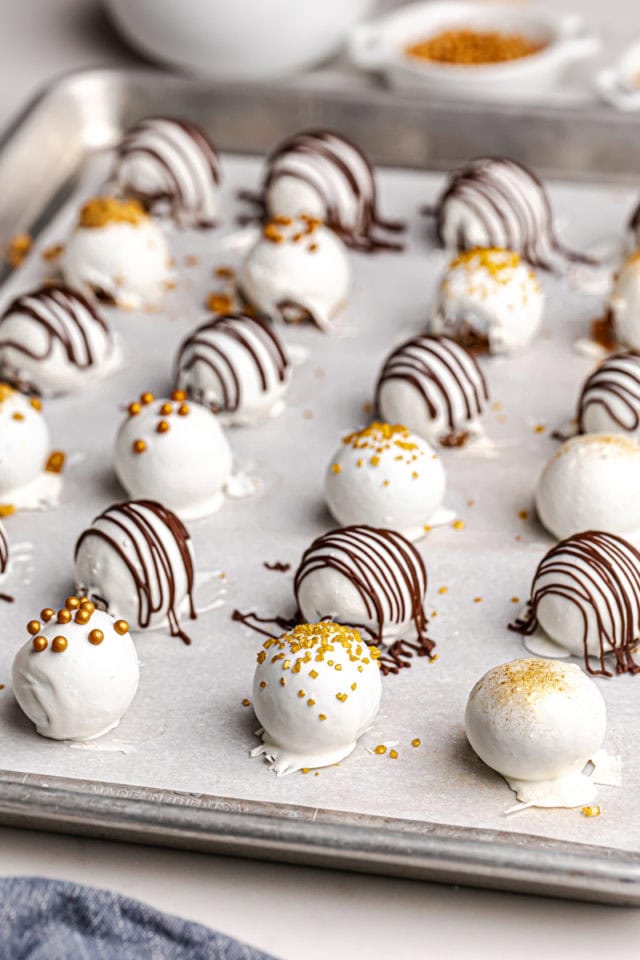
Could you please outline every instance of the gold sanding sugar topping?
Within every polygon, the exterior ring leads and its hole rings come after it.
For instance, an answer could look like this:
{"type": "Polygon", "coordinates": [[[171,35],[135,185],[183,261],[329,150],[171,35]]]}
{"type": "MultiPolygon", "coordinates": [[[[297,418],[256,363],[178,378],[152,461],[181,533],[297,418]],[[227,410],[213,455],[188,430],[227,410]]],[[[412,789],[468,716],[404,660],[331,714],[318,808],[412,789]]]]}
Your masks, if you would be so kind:
{"type": "Polygon", "coordinates": [[[548,660],[528,658],[504,664],[491,678],[494,700],[503,703],[517,699],[530,701],[542,694],[567,692],[568,686],[565,671],[562,665],[548,660]]]}
{"type": "Polygon", "coordinates": [[[411,58],[450,64],[469,65],[480,65],[505,62],[529,56],[540,51],[546,47],[546,43],[535,41],[519,33],[504,33],[497,31],[479,31],[468,29],[449,29],[405,47],[405,54],[411,58]]]}
{"type": "Polygon", "coordinates": [[[367,427],[361,430],[350,433],[342,438],[342,443],[356,450],[367,450],[372,451],[365,461],[358,460],[358,466],[362,466],[363,462],[374,468],[380,464],[380,454],[392,452],[394,459],[411,465],[420,457],[424,457],[424,452],[415,441],[409,430],[404,425],[375,421],[367,427]]]}
{"type": "Polygon", "coordinates": [[[148,220],[148,216],[140,203],[136,200],[124,200],[112,197],[94,197],[87,201],[80,210],[79,225],[84,228],[101,228],[110,223],[128,223],[134,225],[138,225],[148,220]]]}
{"type": "Polygon", "coordinates": [[[581,808],[581,812],[583,816],[588,817],[597,817],[601,815],[601,809],[599,805],[593,806],[585,806],[581,808]]]}
{"type": "Polygon", "coordinates": [[[512,271],[518,268],[521,263],[521,258],[516,252],[502,248],[494,247],[476,248],[461,252],[450,264],[449,270],[453,270],[459,267],[463,267],[468,271],[472,271],[482,267],[498,283],[508,283],[512,278],[512,271]]]}
{"type": "Polygon", "coordinates": [[[258,663],[264,663],[268,653],[272,663],[280,662],[283,670],[291,669],[291,659],[295,660],[292,672],[300,672],[297,663],[325,662],[325,655],[329,658],[339,645],[343,647],[351,662],[361,662],[367,665],[378,660],[381,654],[377,647],[367,645],[362,639],[358,631],[342,625],[328,621],[324,621],[316,624],[300,624],[278,638],[268,638],[263,645],[263,649],[257,655],[258,663]]]}

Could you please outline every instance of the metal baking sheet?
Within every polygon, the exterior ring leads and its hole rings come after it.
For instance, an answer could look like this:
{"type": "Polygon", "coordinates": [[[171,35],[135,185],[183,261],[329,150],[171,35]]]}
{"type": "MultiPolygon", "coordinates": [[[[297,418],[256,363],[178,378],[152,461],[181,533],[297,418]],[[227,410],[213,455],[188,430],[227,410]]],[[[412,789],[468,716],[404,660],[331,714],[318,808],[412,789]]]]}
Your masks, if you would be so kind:
{"type": "MultiPolygon", "coordinates": [[[[350,759],[320,773],[276,778],[260,760],[248,760],[256,719],[241,703],[249,694],[259,638],[229,619],[233,607],[286,614],[293,610],[291,574],[268,571],[263,562],[296,563],[306,544],[331,523],[322,504],[322,474],[342,432],[364,422],[378,366],[394,343],[423,328],[436,277],[444,262],[416,209],[434,198],[443,179],[420,168],[447,156],[439,138],[443,114],[411,101],[396,101],[407,125],[404,146],[378,134],[360,137],[379,159],[416,168],[379,170],[383,211],[411,222],[406,253],[352,257],[357,282],[338,337],[328,337],[313,329],[287,328],[283,336],[304,361],[296,368],[287,413],[265,425],[229,433],[239,468],[262,484],[254,497],[229,501],[215,517],[191,525],[202,584],[199,601],[212,607],[194,624],[190,649],[158,632],[138,637],[143,677],[138,698],[118,729],[102,741],[83,746],[40,740],[15,704],[9,689],[10,663],[34,611],[67,595],[73,584],[72,550],[77,535],[99,510],[122,495],[112,474],[111,447],[123,404],[146,388],[160,395],[169,390],[173,352],[184,334],[204,315],[204,297],[217,287],[213,267],[236,264],[248,235],[235,225],[235,190],[256,185],[261,160],[229,152],[240,148],[258,153],[278,137],[313,121],[326,122],[359,138],[363,105],[357,98],[289,95],[282,90],[212,89],[161,75],[98,72],[66,79],[25,116],[0,151],[0,180],[9,199],[0,220],[4,240],[22,228],[39,232],[35,251],[1,289],[2,301],[52,271],[38,253],[49,244],[63,241],[81,198],[96,192],[109,170],[109,147],[133,118],[169,109],[202,121],[224,149],[225,202],[219,231],[169,235],[182,279],[161,313],[108,313],[126,343],[128,362],[118,374],[81,398],[59,398],[45,404],[55,446],[69,453],[61,506],[50,513],[19,514],[6,520],[11,541],[31,552],[5,585],[17,602],[2,609],[0,739],[3,745],[0,810],[4,822],[394,874],[624,903],[640,903],[640,844],[634,800],[640,787],[640,760],[633,736],[637,678],[600,680],[610,717],[607,747],[624,756],[624,786],[600,788],[601,817],[585,818],[577,810],[530,810],[506,817],[513,797],[503,781],[475,759],[461,732],[464,704],[472,683],[492,664],[521,655],[521,640],[505,628],[525,597],[535,564],[551,542],[533,519],[532,494],[537,472],[555,447],[549,433],[570,415],[589,362],[571,349],[601,305],[597,298],[546,277],[548,308],[542,337],[518,358],[483,358],[494,405],[487,417],[488,444],[443,453],[449,479],[448,502],[464,521],[464,529],[439,528],[420,543],[429,574],[429,606],[439,659],[386,678],[381,716],[350,759]],[[397,740],[398,760],[369,754],[366,747],[397,740]]],[[[583,248],[621,234],[636,191],[612,180],[631,171],[618,156],[607,169],[595,168],[609,183],[552,184],[552,197],[566,241],[583,248]]],[[[479,151],[472,132],[459,133],[454,162],[479,151]]],[[[509,152],[520,125],[511,120],[512,137],[492,142],[493,152],[509,152]]],[[[382,115],[392,116],[392,97],[381,94],[382,115]]],[[[638,141],[640,127],[631,124],[623,138],[638,141]]]]}

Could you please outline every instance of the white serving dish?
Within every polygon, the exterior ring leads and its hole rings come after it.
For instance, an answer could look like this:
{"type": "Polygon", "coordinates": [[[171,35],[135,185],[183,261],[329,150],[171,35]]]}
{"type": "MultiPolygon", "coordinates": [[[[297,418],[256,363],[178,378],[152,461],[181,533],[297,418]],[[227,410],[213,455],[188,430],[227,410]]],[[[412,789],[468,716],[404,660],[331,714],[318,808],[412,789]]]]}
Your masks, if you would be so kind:
{"type": "Polygon", "coordinates": [[[637,41],[626,49],[618,61],[611,66],[599,72],[596,76],[594,85],[596,91],[601,98],[619,110],[624,111],[640,110],[640,41],[637,41]]]}
{"type": "Polygon", "coordinates": [[[600,45],[598,38],[585,32],[583,20],[577,15],[560,16],[550,11],[501,3],[484,3],[450,0],[450,2],[429,2],[413,4],[394,13],[356,28],[350,38],[349,51],[352,60],[359,68],[383,72],[390,84],[401,89],[432,92],[440,97],[482,100],[521,100],[539,98],[541,93],[553,91],[566,67],[571,63],[596,53],[600,45]],[[533,40],[547,42],[542,50],[529,56],[502,63],[471,66],[431,62],[407,56],[404,52],[406,46],[449,29],[463,28],[521,34],[533,40]]]}
{"type": "Polygon", "coordinates": [[[285,76],[315,64],[336,52],[354,26],[371,11],[373,0],[323,0],[311,3],[298,0],[180,0],[104,0],[106,8],[119,31],[136,48],[149,57],[190,72],[223,81],[245,81],[285,76]]]}

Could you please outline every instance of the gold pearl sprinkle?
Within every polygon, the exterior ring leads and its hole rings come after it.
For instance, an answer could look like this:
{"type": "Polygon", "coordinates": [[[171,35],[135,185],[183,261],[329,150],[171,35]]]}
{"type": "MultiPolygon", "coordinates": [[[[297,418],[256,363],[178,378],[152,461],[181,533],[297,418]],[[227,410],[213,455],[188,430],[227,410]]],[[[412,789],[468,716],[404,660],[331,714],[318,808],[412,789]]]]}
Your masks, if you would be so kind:
{"type": "Polygon", "coordinates": [[[40,635],[33,638],[32,643],[32,647],[35,652],[43,652],[47,648],[48,644],[47,639],[43,636],[40,635]]]}
{"type": "Polygon", "coordinates": [[[69,610],[74,610],[80,608],[80,600],[75,596],[69,596],[65,601],[65,608],[69,610]]]}
{"type": "Polygon", "coordinates": [[[249,699],[245,698],[242,701],[242,705],[243,707],[247,707],[251,706],[251,702],[249,699]]]}
{"type": "Polygon", "coordinates": [[[141,439],[138,439],[133,442],[132,447],[133,452],[137,454],[141,454],[146,451],[147,445],[145,441],[141,439]]]}
{"type": "Polygon", "coordinates": [[[104,634],[101,630],[97,629],[93,629],[89,634],[88,638],[90,643],[93,645],[97,645],[101,644],[104,639],[104,634]]]}
{"type": "Polygon", "coordinates": [[[153,393],[147,391],[140,395],[140,401],[143,405],[147,405],[153,402],[155,398],[153,393]]]}
{"type": "Polygon", "coordinates": [[[70,622],[72,615],[68,609],[64,608],[59,610],[56,618],[58,623],[65,624],[70,622]]]}
{"type": "Polygon", "coordinates": [[[163,404],[160,408],[160,414],[164,416],[172,415],[173,411],[173,405],[167,402],[163,404]]]}
{"type": "Polygon", "coordinates": [[[91,616],[90,612],[82,608],[78,610],[75,616],[75,622],[82,625],[86,625],[90,620],[91,616]]]}
{"type": "Polygon", "coordinates": [[[95,604],[91,601],[85,598],[81,600],[81,605],[80,609],[92,615],[95,611],[95,604]]]}
{"type": "Polygon", "coordinates": [[[127,621],[121,619],[114,622],[114,628],[115,632],[121,635],[128,633],[129,629],[129,625],[127,621]]]}
{"type": "Polygon", "coordinates": [[[398,758],[398,754],[397,750],[393,749],[392,748],[389,752],[389,758],[392,759],[396,759],[398,758]]]}
{"type": "Polygon", "coordinates": [[[300,689],[297,694],[298,698],[305,698],[306,694],[304,690],[300,689]]]}
{"type": "Polygon", "coordinates": [[[327,717],[326,714],[321,714],[323,713],[319,714],[319,720],[322,721],[326,721],[327,717]]]}
{"type": "Polygon", "coordinates": [[[46,622],[50,621],[54,616],[55,612],[52,608],[44,608],[41,612],[40,616],[43,621],[46,622]]]}
{"type": "Polygon", "coordinates": [[[260,689],[265,689],[267,685],[266,681],[262,680],[259,685],[260,689]]]}
{"type": "Polygon", "coordinates": [[[130,416],[135,416],[140,413],[142,408],[140,402],[131,402],[128,407],[128,412],[130,416]]]}
{"type": "Polygon", "coordinates": [[[166,433],[170,430],[170,424],[165,420],[160,420],[156,428],[156,432],[161,434],[166,433]]]}
{"type": "Polygon", "coordinates": [[[189,414],[190,410],[188,404],[184,403],[182,403],[180,407],[178,409],[178,414],[181,416],[185,416],[189,414]]]}
{"type": "Polygon", "coordinates": [[[383,744],[378,744],[373,750],[374,754],[379,755],[383,755],[387,752],[387,747],[383,744]]]}
{"type": "Polygon", "coordinates": [[[415,738],[411,740],[411,745],[413,748],[417,748],[421,746],[421,742],[420,738],[415,738]]]}
{"type": "Polygon", "coordinates": [[[33,636],[38,634],[41,629],[41,624],[38,620],[33,620],[28,623],[26,628],[28,633],[33,636]]]}
{"type": "Polygon", "coordinates": [[[30,400],[30,406],[37,411],[42,411],[42,404],[40,400],[33,396],[30,400]]]}
{"type": "Polygon", "coordinates": [[[186,400],[187,395],[184,390],[174,390],[171,394],[171,400],[175,402],[182,402],[186,400]]]}
{"type": "Polygon", "coordinates": [[[52,641],[51,650],[56,653],[64,652],[67,648],[68,644],[67,639],[63,636],[56,636],[52,641]]]}

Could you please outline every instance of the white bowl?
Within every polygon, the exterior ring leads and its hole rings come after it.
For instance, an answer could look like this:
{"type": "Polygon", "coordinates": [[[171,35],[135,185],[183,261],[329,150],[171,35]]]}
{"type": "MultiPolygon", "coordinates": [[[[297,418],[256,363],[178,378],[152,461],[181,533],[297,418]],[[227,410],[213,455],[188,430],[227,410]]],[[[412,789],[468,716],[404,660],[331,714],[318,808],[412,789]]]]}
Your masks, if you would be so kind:
{"type": "Polygon", "coordinates": [[[600,97],[619,110],[624,111],[640,110],[640,41],[637,41],[626,49],[622,55],[614,65],[599,72],[595,79],[595,88],[600,97]]]}
{"type": "Polygon", "coordinates": [[[314,64],[334,53],[340,46],[356,23],[371,10],[373,0],[233,0],[103,0],[113,22],[130,43],[148,56],[185,70],[218,80],[231,81],[254,80],[284,76],[314,64]]]}
{"type": "Polygon", "coordinates": [[[555,87],[562,72],[569,63],[596,53],[600,45],[598,37],[585,34],[582,19],[574,15],[564,16],[546,10],[501,3],[448,0],[444,2],[415,3],[381,19],[358,26],[351,35],[349,50],[352,61],[361,68],[382,71],[393,86],[406,90],[430,90],[441,97],[480,100],[520,100],[536,98],[555,87]],[[542,50],[528,56],[501,63],[462,65],[420,60],[404,53],[406,46],[446,30],[462,28],[520,34],[534,41],[546,43],[542,50]]]}

